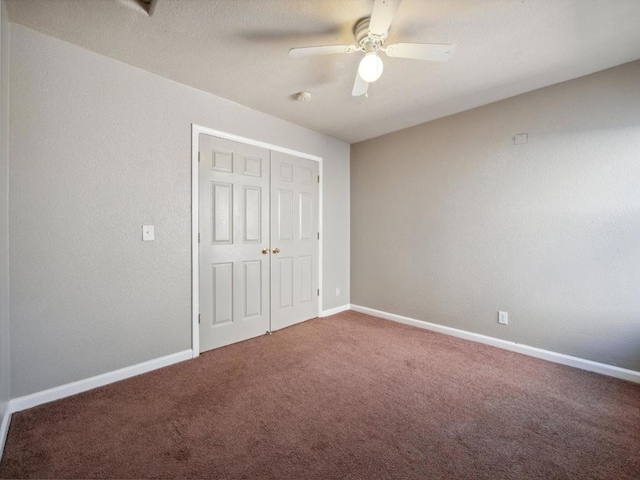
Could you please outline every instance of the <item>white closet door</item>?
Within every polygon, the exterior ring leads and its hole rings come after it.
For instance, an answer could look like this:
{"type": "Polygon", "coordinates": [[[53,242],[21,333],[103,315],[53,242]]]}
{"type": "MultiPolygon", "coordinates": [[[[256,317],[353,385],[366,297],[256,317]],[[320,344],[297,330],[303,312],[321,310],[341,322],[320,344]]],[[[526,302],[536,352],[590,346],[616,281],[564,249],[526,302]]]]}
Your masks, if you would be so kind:
{"type": "Polygon", "coordinates": [[[271,158],[271,329],[277,330],[318,316],[319,220],[319,199],[318,166],[317,162],[273,151],[271,158]]]}
{"type": "Polygon", "coordinates": [[[269,286],[269,155],[269,150],[202,134],[199,138],[200,159],[199,164],[199,233],[200,352],[208,350],[264,334],[270,329],[269,286]]]}

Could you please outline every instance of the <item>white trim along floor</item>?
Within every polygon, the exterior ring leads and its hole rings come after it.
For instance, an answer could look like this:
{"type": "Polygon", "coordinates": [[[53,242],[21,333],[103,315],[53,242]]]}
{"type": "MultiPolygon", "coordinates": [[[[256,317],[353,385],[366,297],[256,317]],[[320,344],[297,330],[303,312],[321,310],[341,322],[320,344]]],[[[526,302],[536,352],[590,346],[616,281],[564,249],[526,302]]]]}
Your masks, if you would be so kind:
{"type": "MultiPolygon", "coordinates": [[[[561,364],[633,382],[640,383],[640,372],[545,350],[525,345],[415,319],[356,305],[346,305],[322,311],[319,317],[326,317],[350,310],[408,325],[460,338],[485,344],[530,356],[561,364]]],[[[89,378],[10,400],[0,426],[0,458],[1,458],[12,414],[33,407],[112,383],[193,358],[193,350],[185,350],[176,353],[89,378]]]]}

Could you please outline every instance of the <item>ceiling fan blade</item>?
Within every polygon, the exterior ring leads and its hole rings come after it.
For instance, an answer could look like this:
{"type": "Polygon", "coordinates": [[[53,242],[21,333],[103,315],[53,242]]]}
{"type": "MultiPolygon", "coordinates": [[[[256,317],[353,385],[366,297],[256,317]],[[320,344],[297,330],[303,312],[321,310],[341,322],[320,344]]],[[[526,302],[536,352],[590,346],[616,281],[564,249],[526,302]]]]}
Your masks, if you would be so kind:
{"type": "Polygon", "coordinates": [[[391,57],[404,58],[442,62],[448,61],[453,55],[455,49],[455,45],[441,44],[429,44],[407,43],[399,43],[386,46],[386,54],[391,57]]]}
{"type": "Polygon", "coordinates": [[[352,92],[352,96],[361,96],[366,94],[368,89],[368,82],[367,82],[361,78],[359,74],[357,72],[352,92]]]}
{"type": "Polygon", "coordinates": [[[402,1],[403,0],[375,0],[373,11],[370,18],[369,28],[369,32],[377,36],[382,36],[386,34],[390,27],[394,16],[402,1]]]}
{"type": "Polygon", "coordinates": [[[354,45],[332,45],[330,46],[318,46],[294,48],[289,50],[289,56],[297,58],[299,57],[303,57],[319,55],[338,54],[343,53],[351,53],[359,49],[354,45]]]}

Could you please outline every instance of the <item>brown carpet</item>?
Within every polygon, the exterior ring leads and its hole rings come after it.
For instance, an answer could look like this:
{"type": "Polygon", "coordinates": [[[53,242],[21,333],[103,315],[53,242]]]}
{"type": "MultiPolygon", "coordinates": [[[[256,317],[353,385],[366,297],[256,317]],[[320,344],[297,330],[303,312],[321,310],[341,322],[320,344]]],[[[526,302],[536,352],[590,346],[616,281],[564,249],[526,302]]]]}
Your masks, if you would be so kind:
{"type": "Polygon", "coordinates": [[[199,358],[13,415],[0,473],[1,478],[112,478],[401,479],[450,478],[481,479],[640,478],[640,385],[634,384],[347,311],[329,318],[314,320],[259,338],[203,354],[199,358]]]}

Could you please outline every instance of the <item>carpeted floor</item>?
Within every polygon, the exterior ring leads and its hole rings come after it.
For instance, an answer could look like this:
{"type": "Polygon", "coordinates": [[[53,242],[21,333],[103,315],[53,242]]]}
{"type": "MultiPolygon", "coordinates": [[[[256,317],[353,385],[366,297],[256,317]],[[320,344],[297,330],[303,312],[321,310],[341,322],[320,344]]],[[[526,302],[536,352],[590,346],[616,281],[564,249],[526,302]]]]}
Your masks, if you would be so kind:
{"type": "Polygon", "coordinates": [[[196,359],[13,415],[0,472],[2,478],[92,478],[419,479],[453,478],[476,479],[558,479],[565,478],[640,479],[640,385],[626,382],[351,312],[311,321],[265,336],[201,355],[196,359]]]}

